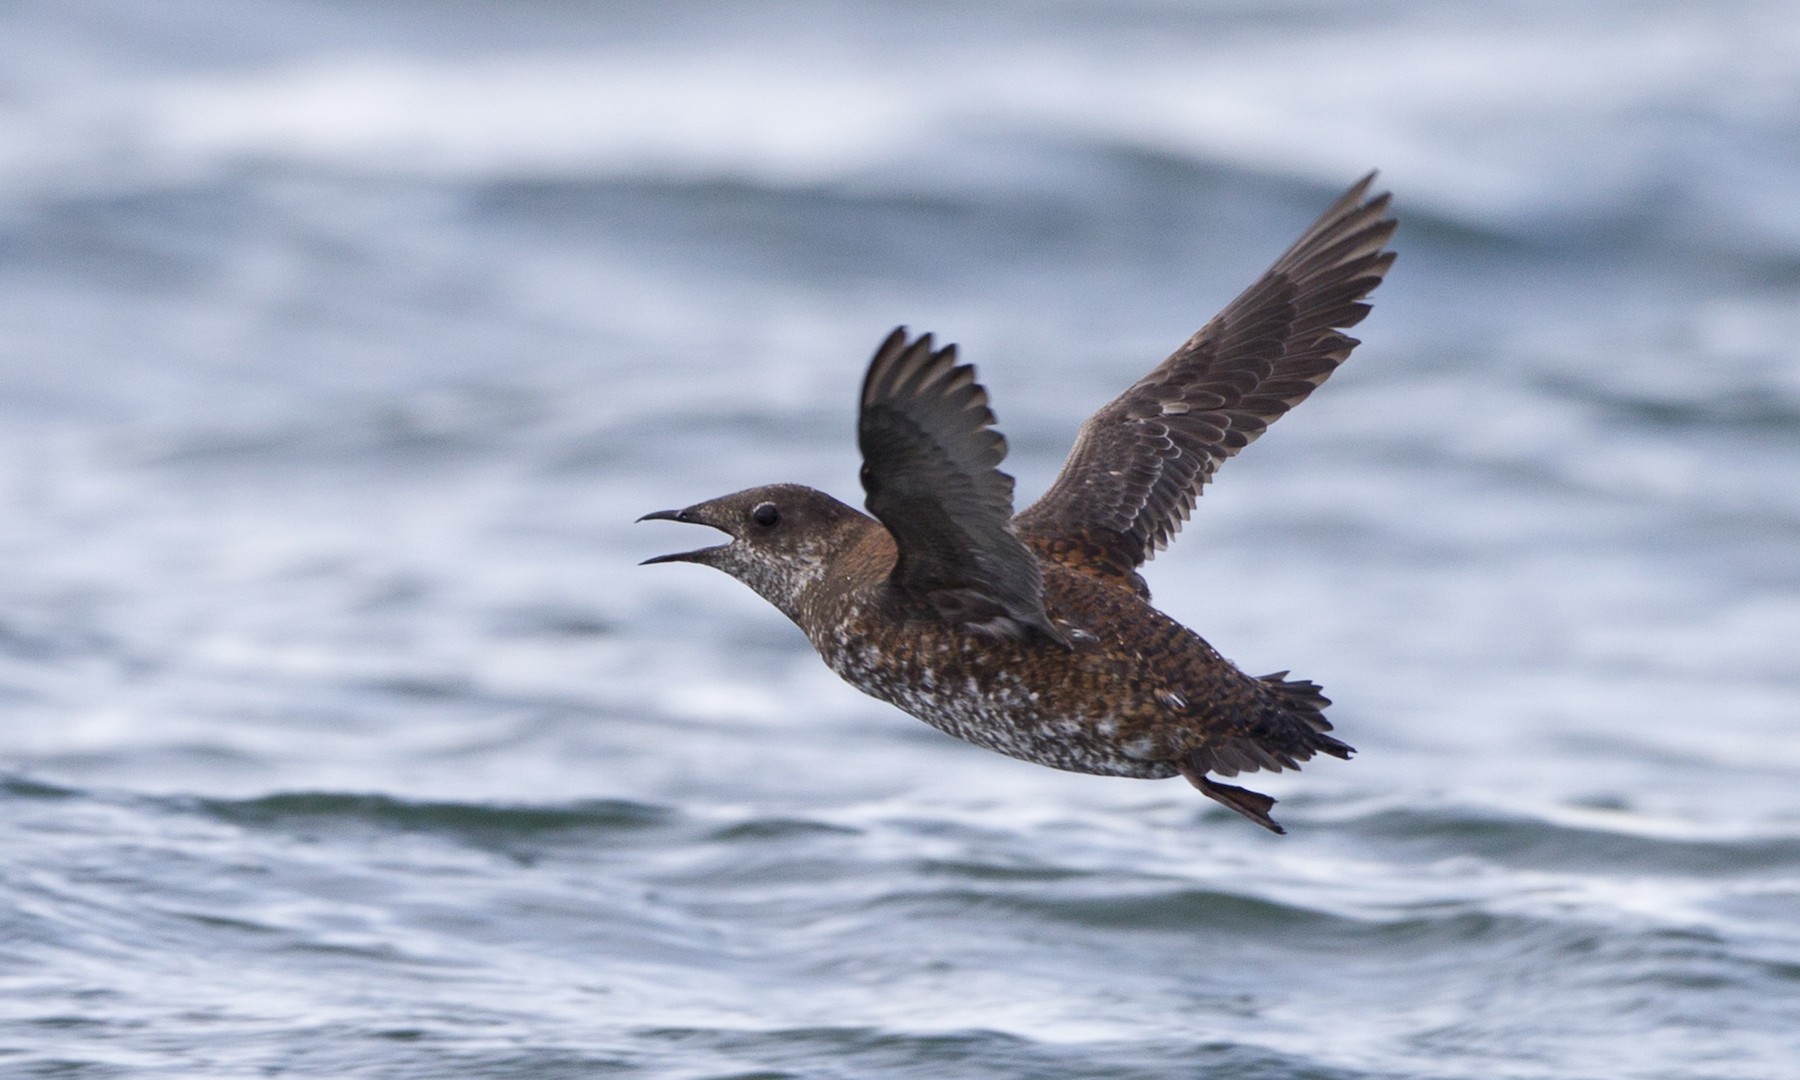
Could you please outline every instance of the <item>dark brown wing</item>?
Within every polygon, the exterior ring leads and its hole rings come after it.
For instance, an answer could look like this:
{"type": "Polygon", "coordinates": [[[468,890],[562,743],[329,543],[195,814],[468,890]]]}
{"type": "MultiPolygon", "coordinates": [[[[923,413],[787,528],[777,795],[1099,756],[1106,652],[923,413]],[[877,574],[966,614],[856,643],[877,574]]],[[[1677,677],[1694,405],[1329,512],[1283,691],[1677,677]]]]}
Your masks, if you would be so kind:
{"type": "Polygon", "coordinates": [[[1135,569],[1168,543],[1188,517],[1204,485],[1222,463],[1258,437],[1268,425],[1305,398],[1345,360],[1358,341],[1339,331],[1360,322],[1370,309],[1362,300],[1381,282],[1395,255],[1383,250],[1397,223],[1385,217],[1389,195],[1366,198],[1373,172],[1341,196],[1262,277],[1148,375],[1084,423],[1071,454],[1048,492],[1016,519],[1019,531],[1036,549],[1076,569],[1143,588],[1135,569]]]}
{"type": "Polygon", "coordinates": [[[892,534],[900,553],[891,581],[953,623],[1001,637],[1028,637],[1033,630],[1063,641],[1044,613],[1044,580],[1036,557],[1012,530],[1012,478],[997,468],[1006,455],[1006,440],[994,428],[994,415],[973,366],[956,363],[956,345],[933,350],[930,333],[908,345],[904,325],[886,337],[862,381],[862,410],[857,426],[857,442],[862,450],[862,488],[868,492],[868,508],[892,534]]]}
{"type": "Polygon", "coordinates": [[[1011,523],[1013,478],[997,468],[1007,449],[972,366],[957,365],[954,345],[934,351],[930,333],[909,344],[904,327],[893,330],[874,356],[863,385],[858,431],[868,508],[893,535],[899,553],[891,583],[950,621],[994,635],[1023,638],[1035,629],[1061,641],[1044,614],[1041,572],[1036,558],[1015,533],[1011,523]]]}

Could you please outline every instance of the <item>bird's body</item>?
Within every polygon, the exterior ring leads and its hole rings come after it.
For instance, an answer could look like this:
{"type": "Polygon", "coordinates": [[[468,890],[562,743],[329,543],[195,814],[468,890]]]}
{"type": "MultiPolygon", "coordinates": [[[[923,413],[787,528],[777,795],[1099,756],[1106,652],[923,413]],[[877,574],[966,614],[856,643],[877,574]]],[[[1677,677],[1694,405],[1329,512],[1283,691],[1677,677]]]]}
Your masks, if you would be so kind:
{"type": "Polygon", "coordinates": [[[1042,561],[1046,613],[1070,641],[1067,647],[1042,636],[1003,638],[970,634],[920,608],[887,584],[896,552],[880,524],[870,519],[855,552],[802,598],[800,624],[828,666],[853,686],[909,712],[951,735],[1013,757],[1069,771],[1141,778],[1166,778],[1179,774],[1176,761],[1203,748],[1193,733],[1215,729],[1225,717],[1275,720],[1293,703],[1285,685],[1246,677],[1198,636],[1131,593],[1050,561],[1042,561]]]}
{"type": "Polygon", "coordinates": [[[1172,538],[1215,469],[1326,378],[1357,343],[1337,331],[1366,315],[1365,297],[1392,262],[1385,196],[1365,200],[1367,178],[1338,201],[1265,276],[1154,371],[1088,420],[1059,478],[1041,500],[1014,516],[1011,478],[997,468],[1005,449],[972,368],[955,364],[955,352],[896,330],[877,352],[864,382],[859,428],[870,517],[814,489],[774,484],[649,517],[707,524],[733,535],[731,544],[655,559],[711,564],[741,579],[795,621],[831,668],[849,683],[959,738],[1013,757],[1071,771],[1140,778],[1186,777],[1202,792],[1275,832],[1270,798],[1211,778],[1294,767],[1317,752],[1348,758],[1352,748],[1328,734],[1324,698],[1313,683],[1244,674],[1194,633],[1153,607],[1138,567],[1172,538]]]}

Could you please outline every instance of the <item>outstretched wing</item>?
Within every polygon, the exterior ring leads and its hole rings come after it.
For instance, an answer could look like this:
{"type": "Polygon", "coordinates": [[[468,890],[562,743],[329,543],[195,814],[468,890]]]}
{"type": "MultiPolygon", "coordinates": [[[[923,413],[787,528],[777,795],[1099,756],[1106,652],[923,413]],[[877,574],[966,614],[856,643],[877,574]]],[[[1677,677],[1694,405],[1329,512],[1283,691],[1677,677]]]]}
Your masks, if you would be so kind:
{"type": "Polygon", "coordinates": [[[891,583],[950,621],[998,636],[1025,638],[1034,629],[1061,641],[1044,612],[1041,572],[1036,558],[1015,533],[1011,523],[1013,478],[997,468],[1007,449],[972,366],[957,365],[954,345],[935,350],[930,333],[909,344],[904,326],[893,331],[874,355],[863,385],[858,430],[866,504],[893,536],[899,553],[891,583]]]}
{"type": "Polygon", "coordinates": [[[1086,421],[1066,463],[1046,494],[1017,517],[1018,530],[1037,550],[1069,566],[1145,590],[1136,569],[1167,544],[1189,516],[1203,487],[1222,463],[1258,437],[1268,425],[1305,398],[1345,360],[1358,341],[1340,332],[1364,319],[1370,306],[1362,301],[1380,282],[1395,256],[1383,249],[1397,225],[1385,216],[1390,196],[1367,197],[1373,172],[1341,196],[1262,277],[1148,375],[1086,421]]]}

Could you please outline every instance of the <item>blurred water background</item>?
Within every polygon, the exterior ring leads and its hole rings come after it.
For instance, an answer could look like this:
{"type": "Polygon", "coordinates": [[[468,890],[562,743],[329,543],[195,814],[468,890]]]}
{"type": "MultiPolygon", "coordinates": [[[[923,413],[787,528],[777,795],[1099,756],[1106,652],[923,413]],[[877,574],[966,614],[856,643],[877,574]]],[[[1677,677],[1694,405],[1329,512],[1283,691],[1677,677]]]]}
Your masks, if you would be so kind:
{"type": "Polygon", "coordinates": [[[1800,14],[1795,2],[994,3],[200,0],[15,0],[0,11],[0,1076],[679,1077],[1785,1078],[1800,1075],[1800,14]],[[895,323],[959,341],[991,389],[1024,499],[1047,484],[1082,417],[1150,367],[1255,276],[1339,190],[1373,166],[1396,195],[1401,255],[1347,368],[1221,475],[1178,544],[1147,570],[1159,603],[1254,672],[1287,668],[1323,683],[1357,759],[1266,781],[1293,835],[1269,837],[1180,785],[1064,775],[969,748],[837,683],[779,614],[716,572],[634,563],[706,539],[635,516],[775,479],[858,497],[852,403],[866,356],[895,323]]]}

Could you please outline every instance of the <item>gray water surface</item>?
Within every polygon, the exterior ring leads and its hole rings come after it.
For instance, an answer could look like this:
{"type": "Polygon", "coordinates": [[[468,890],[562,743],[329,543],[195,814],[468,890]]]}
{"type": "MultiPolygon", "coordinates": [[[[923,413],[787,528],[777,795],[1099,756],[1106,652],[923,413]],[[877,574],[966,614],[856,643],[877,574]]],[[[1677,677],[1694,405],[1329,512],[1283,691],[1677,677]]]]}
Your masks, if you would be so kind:
{"type": "Polygon", "coordinates": [[[245,0],[164,7],[68,0],[9,6],[0,36],[0,1076],[598,1077],[1789,1078],[1800,1068],[1800,4],[1271,4],[447,4],[245,0]],[[765,481],[803,481],[857,502],[853,399],[869,352],[896,323],[958,342],[990,388],[1023,500],[1047,485],[1082,418],[1148,369],[1265,267],[1335,194],[1372,166],[1395,193],[1401,255],[1349,365],[1219,476],[1177,544],[1146,570],[1159,603],[1248,669],[1318,679],[1357,758],[1262,778],[1292,835],[1269,837],[1180,785],[1060,774],[964,746],[838,683],[779,614],[717,572],[634,563],[703,538],[634,517],[765,481]]]}

